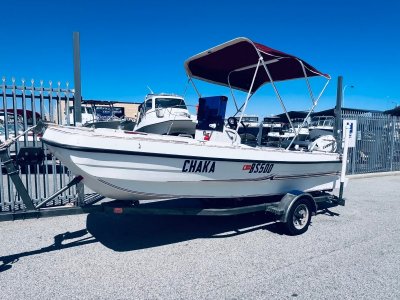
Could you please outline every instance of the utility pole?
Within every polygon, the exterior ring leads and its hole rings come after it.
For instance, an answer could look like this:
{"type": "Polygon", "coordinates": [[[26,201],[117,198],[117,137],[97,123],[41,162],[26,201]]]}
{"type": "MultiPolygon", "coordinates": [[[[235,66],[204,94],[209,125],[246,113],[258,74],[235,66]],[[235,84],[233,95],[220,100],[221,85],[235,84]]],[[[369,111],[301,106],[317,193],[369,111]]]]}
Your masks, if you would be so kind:
{"type": "MultiPolygon", "coordinates": [[[[79,32],[73,32],[73,55],[74,77],[74,90],[75,88],[74,95],[74,126],[81,126],[82,124],[81,101],[82,100],[81,93],[81,82],[80,59],[80,43],[79,32]]],[[[76,185],[77,199],[77,205],[81,207],[84,203],[84,195],[85,197],[84,188],[84,183],[80,182],[76,185]]]]}
{"type": "Polygon", "coordinates": [[[335,110],[335,121],[334,136],[337,142],[338,148],[341,149],[341,141],[342,134],[341,136],[342,126],[342,111],[343,91],[343,77],[339,75],[338,79],[337,88],[337,100],[335,110]]]}

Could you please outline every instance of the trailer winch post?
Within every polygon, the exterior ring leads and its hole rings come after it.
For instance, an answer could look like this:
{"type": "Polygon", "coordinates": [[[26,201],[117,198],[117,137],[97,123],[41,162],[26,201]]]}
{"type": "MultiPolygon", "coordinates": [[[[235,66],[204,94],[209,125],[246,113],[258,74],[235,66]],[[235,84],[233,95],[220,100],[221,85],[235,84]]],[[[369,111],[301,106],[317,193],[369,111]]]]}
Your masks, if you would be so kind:
{"type": "MultiPolygon", "coordinates": [[[[25,187],[20,177],[19,176],[19,172],[15,165],[13,160],[10,157],[8,153],[8,149],[6,148],[2,148],[4,149],[0,149],[0,161],[2,161],[6,169],[7,173],[10,177],[13,183],[27,210],[34,210],[35,208],[34,204],[25,187]]],[[[0,170],[1,172],[1,167],[0,170]]]]}
{"type": "Polygon", "coordinates": [[[339,202],[343,200],[343,194],[345,178],[347,166],[347,159],[348,153],[349,139],[350,125],[346,124],[345,128],[344,137],[344,144],[342,158],[342,166],[340,180],[339,198],[339,202]]]}

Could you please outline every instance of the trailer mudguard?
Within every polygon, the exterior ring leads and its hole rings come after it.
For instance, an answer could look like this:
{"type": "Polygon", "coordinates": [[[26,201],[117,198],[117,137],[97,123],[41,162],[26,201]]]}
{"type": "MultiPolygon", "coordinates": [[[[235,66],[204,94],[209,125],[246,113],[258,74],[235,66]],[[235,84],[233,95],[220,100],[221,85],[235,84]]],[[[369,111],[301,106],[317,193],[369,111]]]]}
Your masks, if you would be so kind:
{"type": "Polygon", "coordinates": [[[312,213],[315,214],[317,210],[317,206],[315,201],[312,195],[302,191],[294,190],[285,194],[279,203],[278,208],[284,212],[280,218],[280,222],[286,223],[287,219],[288,213],[293,204],[299,199],[303,198],[307,198],[310,203],[312,213]]]}

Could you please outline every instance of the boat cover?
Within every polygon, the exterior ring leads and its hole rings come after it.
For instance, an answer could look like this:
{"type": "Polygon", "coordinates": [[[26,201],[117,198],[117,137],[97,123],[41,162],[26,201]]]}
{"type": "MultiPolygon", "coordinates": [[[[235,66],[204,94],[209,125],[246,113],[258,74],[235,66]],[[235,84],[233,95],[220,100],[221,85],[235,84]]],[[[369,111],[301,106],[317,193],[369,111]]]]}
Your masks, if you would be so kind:
{"type": "MultiPolygon", "coordinates": [[[[185,61],[185,67],[187,74],[191,77],[218,84],[231,87],[240,90],[248,92],[250,87],[259,58],[262,57],[267,66],[273,81],[281,81],[300,78],[304,78],[303,63],[307,77],[320,76],[330,79],[330,76],[322,73],[304,61],[294,56],[254,42],[247,38],[237,38],[230,41],[205,51],[192,57],[185,61]]],[[[264,68],[260,64],[257,74],[251,93],[253,93],[261,86],[266,83],[271,82],[264,68]]]]}

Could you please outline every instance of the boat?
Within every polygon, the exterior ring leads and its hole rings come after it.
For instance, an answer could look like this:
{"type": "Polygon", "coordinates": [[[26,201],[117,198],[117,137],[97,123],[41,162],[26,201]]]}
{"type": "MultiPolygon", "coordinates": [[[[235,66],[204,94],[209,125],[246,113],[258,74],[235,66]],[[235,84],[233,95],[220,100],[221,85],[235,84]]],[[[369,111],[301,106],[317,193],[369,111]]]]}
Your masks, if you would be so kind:
{"type": "Polygon", "coordinates": [[[164,93],[156,94],[151,93],[146,95],[144,102],[139,106],[138,113],[137,123],[133,130],[136,131],[166,135],[194,135],[195,133],[196,121],[189,112],[183,97],[173,94],[168,94],[164,93]]]}
{"type": "MultiPolygon", "coordinates": [[[[274,82],[302,78],[309,84],[309,78],[317,76],[325,79],[326,83],[319,96],[312,100],[316,104],[330,80],[330,76],[319,71],[299,58],[254,42],[247,38],[237,38],[200,53],[186,60],[184,66],[190,81],[198,92],[194,80],[201,80],[247,92],[239,119],[229,116],[227,126],[224,121],[228,98],[224,96],[199,97],[199,102],[195,137],[162,135],[133,131],[62,126],[49,126],[44,133],[42,140],[48,148],[73,174],[82,176],[84,184],[94,191],[109,198],[121,200],[141,200],[179,198],[242,198],[281,195],[294,190],[308,192],[330,191],[338,187],[338,181],[342,164],[342,159],[340,153],[328,153],[320,151],[300,151],[278,148],[246,145],[241,143],[238,127],[245,112],[251,96],[262,86],[267,83],[273,86],[279,100],[282,101],[274,82]]],[[[151,109],[157,108],[151,103],[151,109]]],[[[314,105],[309,111],[311,115],[314,105]]]]}
{"type": "MultiPolygon", "coordinates": [[[[7,112],[7,118],[4,114],[4,110],[0,112],[0,144],[21,135],[16,143],[14,143],[9,147],[10,151],[13,155],[22,147],[35,147],[39,144],[39,140],[37,136],[34,136],[33,132],[29,131],[22,135],[21,134],[29,127],[33,125],[32,111],[28,110],[25,110],[26,122],[21,114],[24,113],[22,109],[17,109],[17,116],[10,112],[7,112]],[[7,121],[5,123],[5,118],[7,121]]],[[[36,117],[35,122],[40,120],[40,114],[36,113],[36,117]]]]}
{"type": "Polygon", "coordinates": [[[333,116],[313,116],[311,119],[309,126],[310,135],[315,136],[320,135],[318,136],[327,135],[333,135],[333,134],[335,119],[333,116]]]}
{"type": "Polygon", "coordinates": [[[335,120],[333,116],[316,116],[312,116],[307,128],[303,128],[304,131],[299,133],[296,137],[292,143],[291,137],[287,137],[280,141],[280,146],[286,148],[291,144],[291,147],[296,147],[304,149],[313,149],[316,147],[321,151],[330,151],[328,152],[336,151],[337,146],[336,141],[333,135],[334,125],[335,120]]]}
{"type": "MultiPolygon", "coordinates": [[[[89,105],[82,104],[81,107],[81,120],[82,125],[86,125],[88,123],[97,121],[97,118],[95,112],[91,106],[89,105]]],[[[70,106],[65,114],[63,124],[68,126],[74,124],[74,107],[70,106]]]]}
{"type": "MultiPolygon", "coordinates": [[[[102,128],[106,128],[128,130],[133,130],[135,125],[135,121],[131,119],[123,117],[123,114],[117,114],[116,111],[119,108],[114,107],[114,102],[107,101],[86,100],[82,102],[81,109],[82,126],[87,127],[102,128]]],[[[71,125],[74,124],[74,118],[73,107],[69,107],[69,113],[65,117],[65,124],[71,125]]]]}
{"type": "Polygon", "coordinates": [[[280,117],[276,116],[267,116],[263,118],[263,123],[262,125],[263,127],[261,135],[261,144],[264,145],[268,145],[269,139],[268,133],[272,132],[277,133],[282,132],[282,130],[284,123],[282,122],[280,117]]]}
{"type": "Polygon", "coordinates": [[[86,105],[90,105],[95,116],[93,120],[87,122],[83,126],[87,127],[102,128],[118,129],[125,130],[131,130],[135,127],[136,123],[134,119],[125,117],[124,112],[121,107],[115,107],[114,104],[116,102],[108,101],[85,100],[83,103],[86,105]]]}
{"type": "Polygon", "coordinates": [[[309,136],[309,129],[303,118],[299,118],[293,119],[291,124],[285,123],[283,125],[277,132],[277,130],[270,131],[267,135],[268,139],[268,145],[282,147],[286,148],[289,144],[295,146],[295,143],[292,143],[292,140],[297,143],[298,142],[302,142],[307,140],[309,136]]]}

